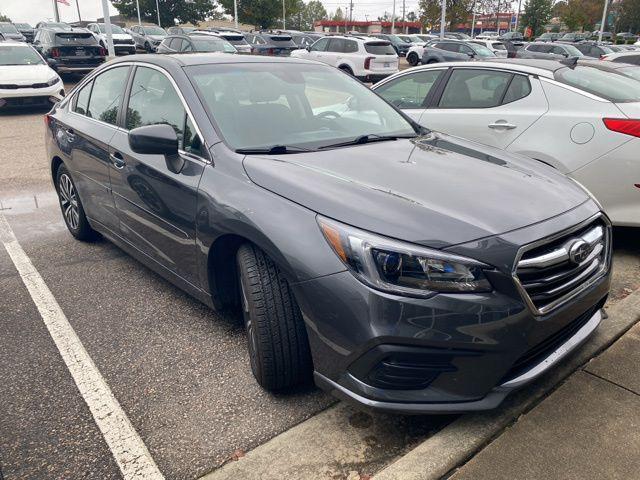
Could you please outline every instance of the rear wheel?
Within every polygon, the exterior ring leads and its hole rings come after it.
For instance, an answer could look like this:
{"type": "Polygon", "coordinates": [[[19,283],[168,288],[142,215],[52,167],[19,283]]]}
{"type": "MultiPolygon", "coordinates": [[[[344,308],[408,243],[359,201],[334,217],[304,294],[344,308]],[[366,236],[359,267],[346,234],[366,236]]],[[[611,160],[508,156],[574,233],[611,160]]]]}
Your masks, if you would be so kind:
{"type": "Polygon", "coordinates": [[[414,52],[412,52],[407,55],[407,61],[411,66],[415,66],[418,64],[419,60],[418,55],[414,52]]]}
{"type": "Polygon", "coordinates": [[[76,239],[84,241],[89,241],[96,238],[97,234],[91,227],[87,219],[75,185],[68,170],[64,164],[58,168],[56,179],[56,188],[58,193],[59,201],[64,220],[69,231],[76,239]]]}
{"type": "Polygon", "coordinates": [[[249,356],[253,375],[262,387],[269,390],[279,390],[308,382],[311,376],[312,364],[307,335],[301,312],[290,289],[288,282],[278,268],[266,254],[252,244],[243,244],[237,252],[237,265],[240,287],[240,297],[248,343],[249,356]]]}

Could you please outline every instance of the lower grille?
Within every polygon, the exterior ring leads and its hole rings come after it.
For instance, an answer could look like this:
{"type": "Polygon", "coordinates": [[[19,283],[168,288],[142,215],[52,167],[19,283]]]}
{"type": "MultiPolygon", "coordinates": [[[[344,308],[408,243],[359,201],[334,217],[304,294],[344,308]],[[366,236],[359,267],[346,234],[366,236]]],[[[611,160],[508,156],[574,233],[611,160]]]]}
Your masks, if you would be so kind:
{"type": "Polygon", "coordinates": [[[517,263],[514,276],[525,298],[536,313],[545,314],[564,303],[590,285],[609,269],[611,236],[610,227],[601,216],[569,231],[525,247],[517,263]]]}
{"type": "Polygon", "coordinates": [[[592,307],[576,319],[526,352],[519,358],[516,361],[500,383],[504,383],[523,374],[538,364],[578,332],[593,316],[596,312],[604,306],[606,298],[601,300],[598,304],[592,307]]]}

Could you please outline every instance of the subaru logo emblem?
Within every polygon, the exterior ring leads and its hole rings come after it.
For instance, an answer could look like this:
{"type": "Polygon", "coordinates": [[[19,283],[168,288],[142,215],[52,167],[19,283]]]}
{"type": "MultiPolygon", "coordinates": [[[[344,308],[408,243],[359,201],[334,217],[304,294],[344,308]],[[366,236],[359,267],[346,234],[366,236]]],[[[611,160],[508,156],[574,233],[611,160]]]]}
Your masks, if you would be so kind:
{"type": "Polygon", "coordinates": [[[576,241],[570,246],[569,251],[569,258],[573,263],[578,264],[582,263],[589,255],[593,249],[591,245],[582,239],[581,239],[576,241]]]}

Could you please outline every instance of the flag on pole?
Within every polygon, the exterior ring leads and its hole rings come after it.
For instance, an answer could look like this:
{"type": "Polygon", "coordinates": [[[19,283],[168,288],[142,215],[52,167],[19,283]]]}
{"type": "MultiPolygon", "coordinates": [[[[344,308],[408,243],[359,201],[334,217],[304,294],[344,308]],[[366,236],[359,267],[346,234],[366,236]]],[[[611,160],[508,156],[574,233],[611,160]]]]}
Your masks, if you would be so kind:
{"type": "Polygon", "coordinates": [[[68,0],[55,0],[59,3],[63,4],[67,6],[70,6],[70,2],[69,4],[68,0]]]}

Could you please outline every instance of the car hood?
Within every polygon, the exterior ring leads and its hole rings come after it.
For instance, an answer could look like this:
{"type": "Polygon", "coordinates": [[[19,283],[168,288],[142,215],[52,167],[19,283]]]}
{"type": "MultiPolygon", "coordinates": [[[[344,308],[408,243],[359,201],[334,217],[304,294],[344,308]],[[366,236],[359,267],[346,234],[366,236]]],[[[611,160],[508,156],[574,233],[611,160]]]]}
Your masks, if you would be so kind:
{"type": "Polygon", "coordinates": [[[24,84],[43,83],[58,75],[47,65],[10,65],[8,66],[0,66],[0,77],[4,83],[10,83],[19,85],[24,84]]]}
{"type": "MultiPolygon", "coordinates": [[[[132,39],[132,36],[126,33],[119,33],[115,34],[112,34],[113,39],[116,40],[127,40],[132,39]]],[[[107,36],[107,34],[106,33],[102,33],[101,32],[100,37],[106,40],[107,36]]]]}
{"type": "Polygon", "coordinates": [[[414,140],[387,141],[325,151],[283,155],[253,155],[244,157],[244,167],[251,180],[262,187],[323,215],[366,230],[435,248],[441,248],[521,228],[561,214],[585,202],[589,198],[581,188],[551,168],[529,159],[447,135],[433,133],[414,140]]]}

